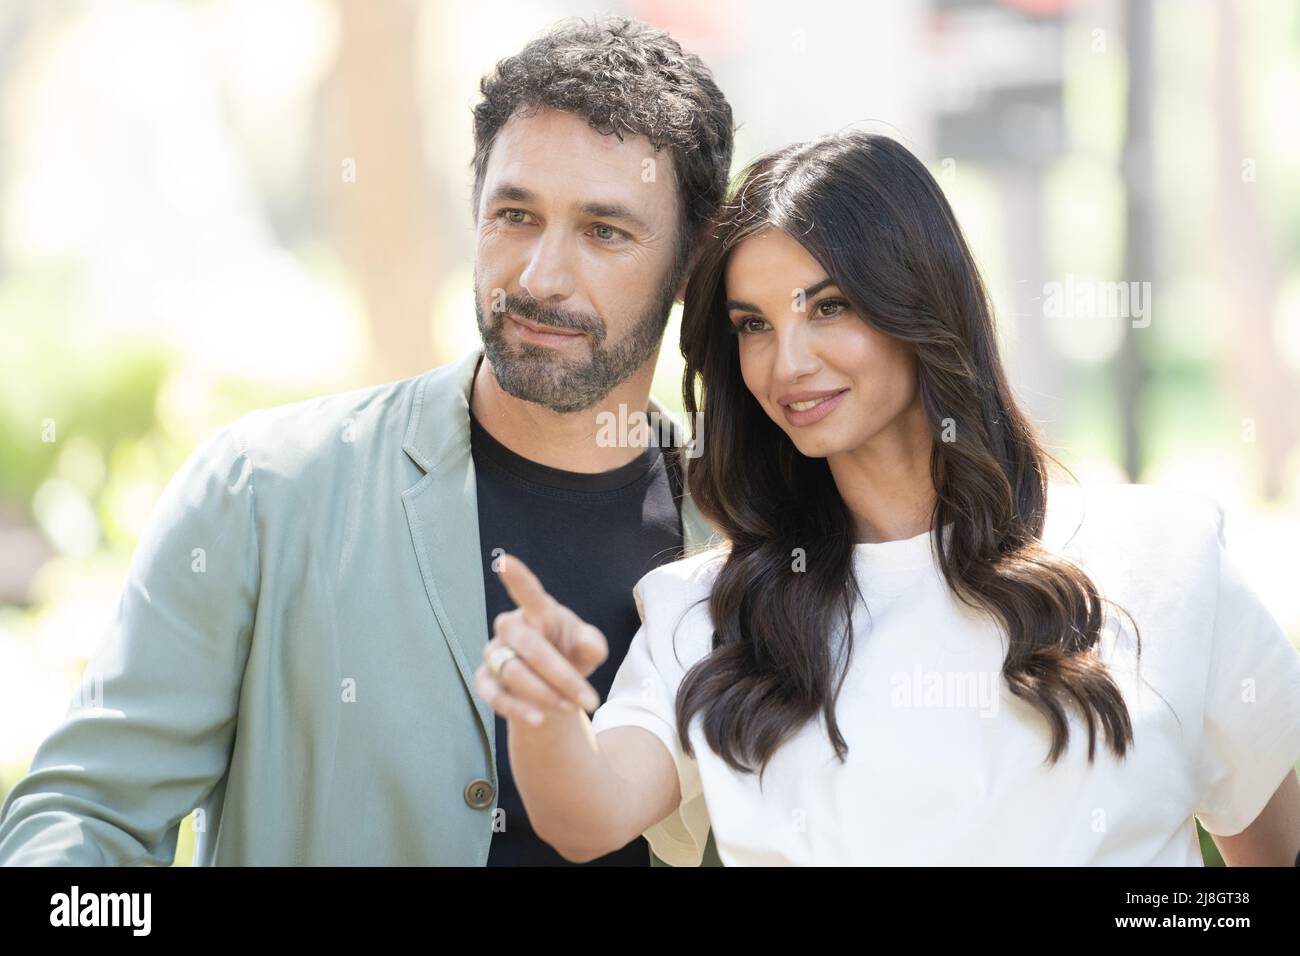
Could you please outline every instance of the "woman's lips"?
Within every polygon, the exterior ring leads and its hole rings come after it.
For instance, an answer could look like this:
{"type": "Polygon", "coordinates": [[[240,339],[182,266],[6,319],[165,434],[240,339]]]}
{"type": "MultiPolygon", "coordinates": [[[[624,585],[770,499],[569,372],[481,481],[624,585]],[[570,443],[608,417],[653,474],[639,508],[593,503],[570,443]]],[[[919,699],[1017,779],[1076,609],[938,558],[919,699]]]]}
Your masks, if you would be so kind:
{"type": "Polygon", "coordinates": [[[786,404],[781,407],[788,423],[796,427],[810,425],[820,421],[829,415],[843,400],[848,388],[836,394],[818,401],[814,406],[801,411],[786,404]]]}

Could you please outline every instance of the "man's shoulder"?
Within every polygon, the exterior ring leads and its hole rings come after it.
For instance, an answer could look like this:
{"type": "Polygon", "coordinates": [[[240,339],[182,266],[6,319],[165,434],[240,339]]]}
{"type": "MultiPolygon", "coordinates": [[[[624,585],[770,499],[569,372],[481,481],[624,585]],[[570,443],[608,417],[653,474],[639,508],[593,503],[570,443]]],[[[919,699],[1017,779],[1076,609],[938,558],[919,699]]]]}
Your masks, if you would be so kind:
{"type": "Polygon", "coordinates": [[[358,465],[371,469],[386,461],[401,463],[406,459],[402,452],[413,424],[426,430],[442,425],[428,409],[445,404],[451,393],[462,386],[460,379],[468,356],[418,374],[391,382],[345,390],[247,412],[221,430],[248,456],[255,471],[293,479],[309,479],[314,475],[324,477],[341,468],[349,471],[358,465]]]}
{"type": "Polygon", "coordinates": [[[400,446],[414,394],[423,375],[397,381],[328,394],[247,412],[230,426],[248,450],[265,463],[286,465],[341,453],[350,445],[388,441],[400,446]]]}

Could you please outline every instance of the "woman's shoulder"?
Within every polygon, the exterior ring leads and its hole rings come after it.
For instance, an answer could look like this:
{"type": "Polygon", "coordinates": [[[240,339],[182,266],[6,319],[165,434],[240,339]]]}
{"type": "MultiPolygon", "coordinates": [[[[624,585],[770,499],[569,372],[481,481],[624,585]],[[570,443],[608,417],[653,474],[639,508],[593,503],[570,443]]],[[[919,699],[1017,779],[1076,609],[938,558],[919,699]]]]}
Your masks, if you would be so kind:
{"type": "Polygon", "coordinates": [[[643,575],[636,585],[638,589],[649,588],[658,590],[689,591],[708,590],[728,555],[729,549],[724,545],[716,545],[671,562],[660,565],[643,575]]]}
{"type": "Polygon", "coordinates": [[[1174,551],[1205,557],[1216,555],[1216,546],[1223,543],[1224,513],[1221,504],[1212,496],[1194,491],[1144,484],[1097,484],[1063,484],[1050,486],[1043,538],[1045,544],[1069,554],[1087,546],[1094,550],[1121,550],[1128,553],[1151,551],[1167,554],[1174,551]]]}
{"type": "Polygon", "coordinates": [[[661,633],[674,634],[682,622],[688,618],[693,622],[687,630],[711,636],[712,628],[708,614],[708,601],[713,583],[729,552],[726,545],[712,547],[659,566],[644,574],[633,588],[638,615],[656,639],[661,633]]]}

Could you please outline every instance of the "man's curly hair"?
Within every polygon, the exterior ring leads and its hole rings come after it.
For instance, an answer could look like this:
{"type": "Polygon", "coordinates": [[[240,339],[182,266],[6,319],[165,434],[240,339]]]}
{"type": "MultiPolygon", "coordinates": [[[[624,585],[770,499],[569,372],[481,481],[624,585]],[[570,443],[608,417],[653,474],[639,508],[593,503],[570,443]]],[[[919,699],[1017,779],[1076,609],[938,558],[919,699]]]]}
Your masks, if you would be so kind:
{"type": "Polygon", "coordinates": [[[602,21],[564,20],[516,54],[498,62],[494,71],[480,81],[482,100],[474,109],[475,134],[473,209],[477,214],[487,162],[497,133],[516,112],[528,114],[547,107],[582,115],[598,133],[645,135],[657,151],[666,147],[673,161],[683,222],[679,237],[677,262],[680,266],[726,193],[733,147],[733,118],[730,106],[700,58],[685,52],[670,35],[636,20],[619,17],[602,21]]]}

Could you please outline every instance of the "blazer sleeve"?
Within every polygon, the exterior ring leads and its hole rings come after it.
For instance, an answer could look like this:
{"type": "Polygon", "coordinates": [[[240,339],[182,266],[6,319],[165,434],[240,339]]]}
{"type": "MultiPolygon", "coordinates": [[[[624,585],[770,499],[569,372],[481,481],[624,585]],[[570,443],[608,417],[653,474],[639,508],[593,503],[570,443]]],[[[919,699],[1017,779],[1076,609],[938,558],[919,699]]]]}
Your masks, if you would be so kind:
{"type": "Polygon", "coordinates": [[[1220,512],[1217,543],[1218,565],[1213,584],[1217,591],[1204,703],[1198,801],[1194,812],[1211,834],[1235,836],[1252,823],[1300,757],[1300,655],[1247,581],[1239,566],[1226,549],[1220,512]]]}
{"type": "Polygon", "coordinates": [[[201,445],[167,484],[132,557],[111,627],[91,654],[80,686],[61,724],[39,746],[27,775],[10,791],[0,812],[0,865],[170,865],[174,858],[180,822],[209,797],[228,771],[242,677],[251,638],[260,577],[252,465],[234,424],[226,426],[201,445]]]}
{"type": "MultiPolygon", "coordinates": [[[[677,810],[642,833],[658,858],[673,866],[701,866],[711,826],[696,757],[685,753],[679,739],[675,713],[676,692],[687,667],[680,662],[677,653],[683,645],[674,646],[675,624],[687,608],[683,584],[658,570],[645,575],[634,588],[635,601],[643,623],[631,643],[605,701],[592,716],[592,729],[597,733],[619,726],[637,726],[650,732],[664,745],[676,768],[681,796],[677,810]]],[[[686,620],[680,630],[685,643],[698,644],[700,634],[686,620]]]]}

